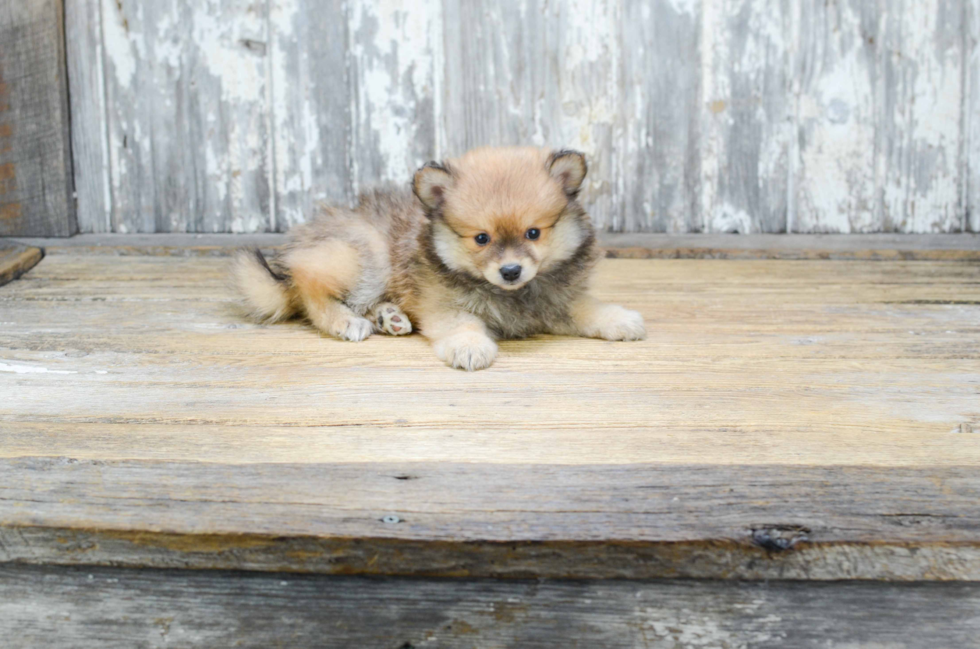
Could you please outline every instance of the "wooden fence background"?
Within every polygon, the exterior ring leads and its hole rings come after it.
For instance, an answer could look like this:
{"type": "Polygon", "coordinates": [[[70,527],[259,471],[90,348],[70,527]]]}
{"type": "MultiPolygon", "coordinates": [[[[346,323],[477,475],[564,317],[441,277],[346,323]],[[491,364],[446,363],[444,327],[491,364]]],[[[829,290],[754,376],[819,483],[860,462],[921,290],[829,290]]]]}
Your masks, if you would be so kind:
{"type": "Polygon", "coordinates": [[[979,0],[388,0],[66,0],[66,27],[78,225],[82,232],[279,232],[304,219],[313,200],[351,202],[360,188],[384,179],[405,183],[418,165],[480,144],[527,143],[575,147],[589,154],[592,165],[585,197],[597,222],[612,230],[671,232],[955,232],[980,230],[980,84],[977,49],[979,0]]]}

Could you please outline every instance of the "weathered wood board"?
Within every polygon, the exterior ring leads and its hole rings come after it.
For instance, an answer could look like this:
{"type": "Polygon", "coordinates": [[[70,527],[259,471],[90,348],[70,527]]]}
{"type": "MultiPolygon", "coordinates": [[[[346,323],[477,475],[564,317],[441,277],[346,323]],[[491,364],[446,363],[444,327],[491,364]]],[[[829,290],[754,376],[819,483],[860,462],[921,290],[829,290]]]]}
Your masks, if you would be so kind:
{"type": "Polygon", "coordinates": [[[339,18],[345,14],[342,0],[277,0],[269,3],[269,72],[273,80],[271,85],[272,147],[276,157],[269,163],[274,172],[274,209],[270,209],[268,231],[282,231],[305,220],[318,200],[346,205],[353,193],[353,185],[356,175],[352,163],[349,144],[353,134],[353,116],[349,90],[347,23],[339,18]]]}
{"type": "Polygon", "coordinates": [[[65,42],[71,86],[69,96],[71,122],[70,126],[74,180],[77,210],[81,217],[81,229],[85,232],[114,232],[112,217],[112,196],[108,171],[110,155],[109,150],[104,59],[105,45],[103,41],[100,0],[66,0],[64,4],[66,25],[65,42]]]}
{"type": "Polygon", "coordinates": [[[40,248],[6,243],[0,239],[0,286],[18,278],[36,265],[43,258],[43,252],[40,248]]]}
{"type": "Polygon", "coordinates": [[[963,188],[965,196],[964,202],[967,206],[964,229],[971,232],[980,232],[980,0],[968,0],[965,7],[964,26],[967,56],[964,67],[966,88],[964,94],[964,123],[966,127],[966,137],[963,158],[968,170],[968,179],[963,188]]]}
{"type": "Polygon", "coordinates": [[[143,0],[69,0],[68,29],[76,158],[82,231],[280,232],[305,219],[317,199],[349,204],[360,189],[380,181],[405,182],[421,163],[485,144],[531,144],[578,148],[588,153],[592,169],[583,194],[599,226],[619,232],[977,232],[980,156],[976,0],[829,1],[749,0],[600,0],[352,3],[273,0],[262,6],[238,0],[205,3],[143,0]]]}
{"type": "Polygon", "coordinates": [[[29,2],[4,2],[0,7],[0,236],[69,236],[77,231],[73,190],[63,12],[61,0],[40,0],[29,2]]]}
{"type": "Polygon", "coordinates": [[[300,323],[266,326],[244,321],[225,285],[225,258],[163,257],[73,253],[65,247],[0,293],[0,561],[457,576],[803,579],[980,580],[980,266],[971,261],[604,261],[595,284],[600,295],[643,312],[650,339],[632,344],[549,337],[502,343],[500,360],[488,371],[468,375],[443,367],[420,336],[351,344],[320,337],[300,323]]]}
{"type": "MultiPolygon", "coordinates": [[[[872,261],[877,260],[904,261],[920,260],[937,261],[980,261],[980,235],[963,233],[957,234],[913,235],[898,234],[806,235],[766,234],[747,235],[715,234],[668,235],[664,234],[599,232],[598,241],[607,258],[633,259],[751,259],[872,261]]],[[[120,255],[183,256],[227,256],[240,247],[258,247],[264,250],[271,250],[286,243],[287,235],[276,233],[242,234],[211,234],[160,233],[156,234],[83,234],[70,238],[10,238],[16,244],[40,247],[52,254],[73,253],[120,255]]]]}
{"type": "Polygon", "coordinates": [[[473,647],[553,648],[557,646],[618,648],[653,647],[730,647],[822,649],[829,647],[886,647],[893,649],[973,647],[979,631],[980,586],[976,584],[776,583],[746,584],[704,581],[481,581],[384,579],[185,571],[140,571],[104,568],[63,570],[4,565],[0,569],[0,628],[10,649],[45,647],[50,649],[204,647],[374,648],[473,647]]]}

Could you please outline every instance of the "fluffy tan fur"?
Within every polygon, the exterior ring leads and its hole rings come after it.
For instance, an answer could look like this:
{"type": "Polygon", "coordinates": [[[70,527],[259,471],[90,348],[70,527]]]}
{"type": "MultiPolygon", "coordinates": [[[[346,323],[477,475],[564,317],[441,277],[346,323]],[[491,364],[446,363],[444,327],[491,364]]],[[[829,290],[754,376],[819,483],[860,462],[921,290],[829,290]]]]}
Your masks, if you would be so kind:
{"type": "Polygon", "coordinates": [[[432,341],[435,354],[452,367],[475,371],[489,366],[498,354],[496,340],[550,332],[618,340],[640,340],[646,333],[639,313],[595,300],[587,292],[588,279],[598,256],[592,224],[576,197],[587,170],[581,153],[524,147],[478,148],[443,164],[429,163],[415,174],[412,191],[391,187],[365,192],[355,210],[325,207],[308,223],[293,229],[289,244],[268,263],[258,251],[244,251],[236,258],[233,275],[254,316],[274,320],[301,314],[322,331],[342,339],[360,341],[375,331],[401,336],[416,329],[432,341]]]}

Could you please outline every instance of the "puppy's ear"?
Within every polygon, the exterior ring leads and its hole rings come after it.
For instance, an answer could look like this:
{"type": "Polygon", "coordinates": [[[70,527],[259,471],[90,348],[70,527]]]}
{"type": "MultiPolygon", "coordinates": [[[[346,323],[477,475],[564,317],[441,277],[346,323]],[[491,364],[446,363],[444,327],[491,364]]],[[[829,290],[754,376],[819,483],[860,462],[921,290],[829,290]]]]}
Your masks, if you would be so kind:
{"type": "Polygon", "coordinates": [[[549,157],[548,166],[551,176],[559,182],[568,196],[574,198],[577,194],[587,173],[587,166],[584,155],[580,152],[569,150],[561,150],[555,152],[549,157]]]}
{"type": "Polygon", "coordinates": [[[446,166],[437,162],[429,162],[418,170],[415,174],[413,182],[413,190],[415,194],[428,210],[435,210],[443,204],[447,192],[452,186],[454,181],[451,170],[446,166]]]}

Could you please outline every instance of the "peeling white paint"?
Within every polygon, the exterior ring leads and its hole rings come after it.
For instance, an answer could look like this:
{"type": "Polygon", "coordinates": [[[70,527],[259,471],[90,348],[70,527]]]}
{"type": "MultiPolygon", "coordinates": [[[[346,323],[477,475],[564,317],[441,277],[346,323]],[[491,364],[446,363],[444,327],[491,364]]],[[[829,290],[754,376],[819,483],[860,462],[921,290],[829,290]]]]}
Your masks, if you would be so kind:
{"type": "MultiPolygon", "coordinates": [[[[412,156],[417,132],[420,100],[430,96],[434,87],[434,44],[441,32],[439,21],[440,5],[434,0],[411,2],[404,0],[384,0],[378,3],[351,3],[349,22],[357,92],[352,98],[356,129],[361,134],[355,140],[352,158],[357,161],[364,153],[355,149],[369,146],[377,152],[380,164],[380,178],[404,181],[424,160],[412,156]]],[[[357,169],[357,186],[360,186],[365,169],[357,169]]],[[[365,178],[369,183],[376,179],[365,178]]]]}
{"type": "Polygon", "coordinates": [[[266,38],[266,25],[261,12],[247,11],[236,13],[235,20],[229,20],[222,15],[220,3],[210,0],[194,11],[191,29],[191,42],[200,55],[200,59],[210,74],[220,82],[222,97],[228,102],[260,102],[264,100],[265,70],[261,57],[250,52],[241,42],[246,39],[264,43],[266,38]]]}
{"type": "MultiPolygon", "coordinates": [[[[481,6],[458,2],[392,0],[319,6],[308,0],[170,2],[92,0],[100,3],[108,117],[104,149],[112,175],[98,190],[113,210],[111,227],[119,233],[163,228],[251,232],[303,222],[315,200],[342,201],[376,181],[404,182],[426,158],[457,154],[461,144],[524,143],[579,148],[592,163],[583,196],[599,225],[627,229],[763,231],[787,227],[799,232],[954,231],[965,226],[967,205],[980,203],[980,147],[980,86],[976,46],[967,47],[955,4],[947,0],[792,4],[770,0],[655,0],[636,7],[621,0],[516,1],[481,6]],[[310,11],[331,11],[342,26],[349,67],[324,78],[322,62],[309,60],[327,24],[310,22],[310,11]],[[189,153],[167,138],[178,114],[202,134],[189,153]],[[338,104],[325,113],[323,83],[333,84],[338,104]],[[446,17],[461,12],[481,25],[453,25],[446,17]],[[687,106],[686,88],[695,88],[702,104],[687,106]],[[690,30],[673,43],[672,26],[690,30]],[[337,147],[337,130],[350,140],[337,147]],[[175,208],[172,193],[186,202],[175,208]]],[[[980,13],[980,0],[968,0],[968,12],[980,13]]]]}
{"type": "Polygon", "coordinates": [[[812,37],[816,51],[806,75],[811,80],[800,98],[798,119],[805,144],[800,152],[797,186],[799,193],[798,224],[801,231],[846,233],[874,231],[877,217],[876,208],[875,152],[877,131],[875,127],[873,70],[868,68],[869,53],[859,16],[852,6],[842,5],[840,9],[841,21],[821,22],[812,37]]]}
{"type": "Polygon", "coordinates": [[[885,105],[882,125],[891,129],[888,140],[882,141],[892,150],[880,158],[878,169],[883,191],[882,218],[886,226],[905,232],[949,231],[959,224],[960,137],[962,102],[962,46],[955,46],[962,33],[957,15],[946,24],[940,25],[937,2],[904,1],[889,4],[884,19],[887,52],[882,64],[896,83],[890,94],[896,98],[894,106],[885,105]]]}
{"type": "Polygon", "coordinates": [[[119,8],[115,0],[102,0],[102,32],[105,54],[111,64],[112,70],[119,85],[124,88],[130,88],[137,71],[137,62],[132,50],[135,45],[134,39],[139,39],[139,35],[129,32],[128,21],[119,8]]]}
{"type": "Polygon", "coordinates": [[[752,233],[752,218],[748,213],[731,205],[726,203],[715,207],[712,214],[709,226],[708,232],[715,233],[729,233],[748,234],[752,233]]]}
{"type": "MultiPolygon", "coordinates": [[[[674,12],[680,14],[684,14],[692,16],[696,15],[700,7],[700,0],[668,0],[671,7],[674,12]]],[[[648,11],[647,5],[644,8],[644,14],[648,11]]]]}

